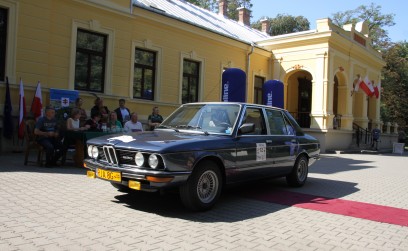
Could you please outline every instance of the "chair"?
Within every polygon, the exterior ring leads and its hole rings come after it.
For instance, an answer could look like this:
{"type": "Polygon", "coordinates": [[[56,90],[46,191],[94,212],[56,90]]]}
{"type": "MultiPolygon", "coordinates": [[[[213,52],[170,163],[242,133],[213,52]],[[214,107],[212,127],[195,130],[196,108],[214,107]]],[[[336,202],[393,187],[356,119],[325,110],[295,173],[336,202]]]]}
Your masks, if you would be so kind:
{"type": "Polygon", "coordinates": [[[34,132],[36,121],[32,119],[30,119],[25,121],[25,144],[26,142],[25,150],[25,154],[24,165],[28,165],[28,162],[34,162],[38,164],[36,165],[42,166],[43,164],[43,157],[45,153],[45,149],[41,145],[37,143],[36,138],[36,134],[35,136],[34,132]],[[37,151],[37,160],[35,161],[30,161],[29,158],[30,152],[34,150],[34,151],[37,151]]]}

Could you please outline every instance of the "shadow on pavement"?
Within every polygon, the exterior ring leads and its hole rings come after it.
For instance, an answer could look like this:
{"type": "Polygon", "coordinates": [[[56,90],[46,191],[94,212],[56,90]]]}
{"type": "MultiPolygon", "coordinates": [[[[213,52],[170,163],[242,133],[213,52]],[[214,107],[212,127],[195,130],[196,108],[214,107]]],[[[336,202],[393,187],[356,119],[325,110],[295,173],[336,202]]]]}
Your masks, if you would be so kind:
{"type": "MultiPolygon", "coordinates": [[[[191,221],[208,223],[213,222],[237,222],[267,215],[288,208],[289,206],[273,203],[264,202],[250,197],[258,193],[267,194],[279,193],[281,190],[307,194],[303,188],[289,188],[286,184],[285,178],[281,179],[271,179],[258,182],[248,183],[237,186],[227,188],[213,209],[205,212],[192,212],[184,207],[178,195],[177,191],[162,195],[158,193],[132,192],[132,193],[115,196],[114,203],[118,203],[133,209],[155,214],[165,217],[176,218],[191,221]]],[[[340,198],[358,191],[355,183],[314,178],[310,178],[304,188],[313,188],[316,190],[324,190],[331,189],[331,198],[340,198]],[[329,188],[326,184],[330,184],[329,188]]]]}
{"type": "Polygon", "coordinates": [[[352,171],[366,169],[371,168],[375,168],[374,164],[373,166],[369,164],[374,162],[372,161],[368,161],[356,160],[354,159],[331,155],[330,156],[326,155],[321,155],[321,158],[313,165],[309,169],[309,173],[330,174],[342,172],[352,171]]]}

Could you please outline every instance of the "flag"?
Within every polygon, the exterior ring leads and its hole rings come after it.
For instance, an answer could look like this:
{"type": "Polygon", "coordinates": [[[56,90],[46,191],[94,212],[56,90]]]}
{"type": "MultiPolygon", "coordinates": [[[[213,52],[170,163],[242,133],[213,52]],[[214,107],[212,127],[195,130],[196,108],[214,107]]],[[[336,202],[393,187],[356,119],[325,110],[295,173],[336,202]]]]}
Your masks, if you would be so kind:
{"type": "Polygon", "coordinates": [[[6,89],[5,100],[3,118],[3,136],[8,139],[11,139],[13,134],[13,130],[12,111],[12,107],[10,94],[9,83],[7,76],[6,78],[6,89]]]}
{"type": "Polygon", "coordinates": [[[381,82],[379,82],[374,88],[374,93],[377,99],[379,98],[379,94],[381,89],[381,82]]]}
{"type": "Polygon", "coordinates": [[[368,76],[366,76],[365,79],[365,81],[364,81],[367,85],[369,89],[370,93],[371,94],[366,94],[369,96],[373,96],[374,94],[374,88],[373,84],[368,78],[368,76]]]}
{"type": "Polygon", "coordinates": [[[18,137],[19,139],[23,139],[24,137],[24,128],[25,126],[24,119],[26,115],[26,106],[24,92],[23,83],[21,79],[20,80],[20,84],[19,101],[19,122],[18,137]]]}
{"type": "Polygon", "coordinates": [[[354,85],[353,87],[353,91],[356,92],[359,90],[360,82],[362,81],[360,76],[358,79],[354,80],[353,85],[354,85]]]}
{"type": "Polygon", "coordinates": [[[360,88],[365,92],[367,96],[372,96],[374,93],[374,89],[372,84],[369,80],[367,75],[365,78],[365,79],[360,82],[360,88]]]}
{"type": "Polygon", "coordinates": [[[31,111],[33,115],[36,120],[40,117],[43,116],[42,101],[41,86],[40,82],[38,82],[34,98],[33,99],[31,107],[31,111]]]}

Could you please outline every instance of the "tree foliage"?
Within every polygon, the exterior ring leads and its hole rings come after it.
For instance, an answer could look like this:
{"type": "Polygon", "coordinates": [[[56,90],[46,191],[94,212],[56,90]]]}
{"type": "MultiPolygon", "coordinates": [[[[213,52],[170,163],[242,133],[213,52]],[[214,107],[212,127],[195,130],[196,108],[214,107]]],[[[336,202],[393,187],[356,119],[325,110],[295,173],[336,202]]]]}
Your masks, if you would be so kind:
{"type": "MultiPolygon", "coordinates": [[[[293,16],[285,14],[279,14],[274,18],[266,18],[268,21],[270,25],[270,30],[266,32],[272,36],[280,35],[285,34],[302,31],[309,30],[310,28],[310,23],[307,18],[306,18],[302,16],[293,16]]],[[[261,27],[261,21],[259,20],[252,25],[253,28],[260,29],[261,27]]]]}
{"type": "Polygon", "coordinates": [[[372,3],[368,6],[362,5],[353,10],[346,10],[348,11],[334,13],[332,18],[333,22],[340,27],[346,24],[352,23],[355,24],[361,21],[367,21],[369,30],[369,35],[372,40],[373,47],[376,49],[382,49],[387,48],[390,44],[390,39],[388,36],[388,32],[383,28],[395,25],[394,19],[395,14],[381,14],[381,6],[372,3]]]}
{"type": "MultiPolygon", "coordinates": [[[[240,7],[244,7],[248,9],[249,10],[251,10],[252,6],[251,0],[228,0],[227,11],[227,15],[226,15],[229,19],[238,20],[238,13],[237,9],[240,7]]],[[[214,12],[218,12],[219,4],[218,5],[218,0],[188,0],[186,1],[206,9],[214,12]]]]}
{"type": "Polygon", "coordinates": [[[383,121],[393,121],[402,126],[408,126],[408,48],[408,44],[406,41],[393,44],[388,50],[384,51],[383,55],[386,65],[383,71],[384,78],[382,82],[382,87],[383,91],[381,95],[382,102],[381,107],[381,117],[383,121]]]}

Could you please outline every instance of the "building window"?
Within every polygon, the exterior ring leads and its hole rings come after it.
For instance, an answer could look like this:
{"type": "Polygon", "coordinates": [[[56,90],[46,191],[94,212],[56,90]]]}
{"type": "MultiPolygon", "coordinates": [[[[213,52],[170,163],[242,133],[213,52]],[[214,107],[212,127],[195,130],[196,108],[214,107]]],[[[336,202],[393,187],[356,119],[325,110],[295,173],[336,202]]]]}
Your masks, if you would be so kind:
{"type": "Polygon", "coordinates": [[[184,58],[183,67],[183,74],[182,95],[182,101],[183,105],[185,103],[196,102],[198,101],[199,79],[199,71],[200,63],[198,62],[193,61],[185,59],[184,58]]]}
{"type": "Polygon", "coordinates": [[[8,16],[8,10],[3,8],[0,8],[0,81],[4,81],[5,80],[6,56],[6,48],[7,36],[8,16]]]}
{"type": "Polygon", "coordinates": [[[78,29],[77,35],[76,50],[75,73],[75,89],[88,91],[99,92],[104,93],[105,68],[107,40],[107,35],[105,35],[80,29],[78,29]]]}
{"type": "Polygon", "coordinates": [[[254,83],[254,103],[257,104],[263,104],[263,90],[262,88],[265,81],[265,78],[259,76],[255,76],[254,83]]]}
{"type": "Polygon", "coordinates": [[[146,99],[150,100],[154,100],[154,93],[156,69],[156,52],[136,48],[135,51],[134,72],[133,87],[133,97],[136,98],[146,99]]]}

